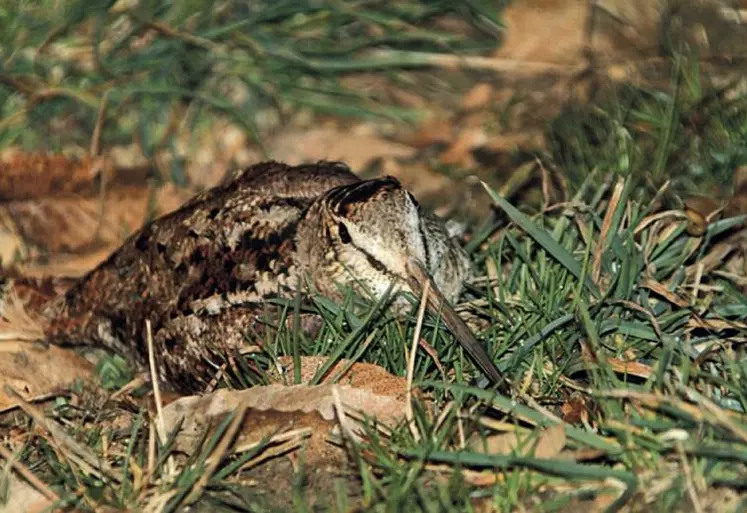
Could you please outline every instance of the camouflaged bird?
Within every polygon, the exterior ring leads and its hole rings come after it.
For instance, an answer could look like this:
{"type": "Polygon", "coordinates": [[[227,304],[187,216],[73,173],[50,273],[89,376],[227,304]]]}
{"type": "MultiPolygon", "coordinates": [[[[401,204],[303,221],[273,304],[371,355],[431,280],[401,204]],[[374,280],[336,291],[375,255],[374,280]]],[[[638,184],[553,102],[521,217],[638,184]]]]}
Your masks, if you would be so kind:
{"type": "Polygon", "coordinates": [[[423,210],[394,177],[360,180],[343,163],[327,162],[293,167],[270,161],[233,174],[230,180],[199,195],[177,211],[153,221],[132,236],[106,260],[44,309],[46,339],[54,344],[104,346],[125,356],[142,368],[147,364],[146,321],[150,319],[159,378],[175,389],[188,392],[201,390],[216,372],[221,355],[234,353],[246,343],[246,331],[257,322],[263,301],[269,298],[293,298],[299,286],[339,300],[345,285],[379,299],[393,282],[395,290],[407,287],[407,261],[412,257],[422,262],[445,297],[453,302],[460,294],[463,282],[470,274],[469,260],[462,248],[450,238],[441,220],[423,210]]]}

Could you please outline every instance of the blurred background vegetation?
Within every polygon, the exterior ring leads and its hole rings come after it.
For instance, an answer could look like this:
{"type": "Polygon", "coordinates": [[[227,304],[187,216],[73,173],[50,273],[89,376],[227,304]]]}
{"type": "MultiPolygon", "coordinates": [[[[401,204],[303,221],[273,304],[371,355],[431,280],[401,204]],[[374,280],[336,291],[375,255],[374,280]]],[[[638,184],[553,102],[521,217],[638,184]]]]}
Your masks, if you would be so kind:
{"type": "MultiPolygon", "coordinates": [[[[21,200],[65,193],[106,202],[106,207],[78,202],[28,221],[28,209],[0,216],[25,243],[43,247],[60,232],[47,219],[73,217],[72,208],[84,210],[83,218],[102,217],[115,232],[106,239],[113,243],[147,219],[176,207],[195,191],[215,184],[227,171],[270,158],[296,163],[327,158],[345,160],[360,174],[393,173],[437,213],[493,226],[497,214],[475,178],[482,179],[530,212],[570,198],[586,183],[605,184],[613,173],[634,175],[637,195],[652,198],[666,183],[667,193],[656,196],[669,206],[680,209],[691,195],[708,195],[733,213],[743,211],[742,189],[747,190],[747,109],[742,64],[747,38],[739,8],[724,0],[680,0],[676,2],[535,0],[526,2],[421,0],[274,1],[171,2],[164,0],[44,0],[0,3],[0,199],[21,200]],[[148,198],[144,213],[135,217],[126,205],[135,196],[148,198]],[[147,187],[147,191],[116,196],[116,184],[147,187]]],[[[77,248],[68,241],[45,249],[77,248]]],[[[102,229],[85,230],[102,238],[102,229]]]]}
{"type": "Polygon", "coordinates": [[[358,117],[380,116],[389,119],[416,122],[423,112],[393,105],[380,92],[341,85],[340,76],[375,71],[396,80],[395,71],[429,65],[422,52],[473,53],[496,47],[499,24],[496,7],[488,8],[487,2],[409,1],[395,3],[369,0],[340,2],[289,1],[226,2],[198,1],[50,1],[9,3],[0,11],[2,60],[0,79],[0,148],[15,144],[26,150],[88,151],[95,136],[98,149],[135,142],[146,159],[165,149],[173,155],[170,178],[181,183],[185,178],[174,137],[178,130],[195,131],[221,116],[240,126],[256,143],[302,108],[317,113],[358,117]],[[448,23],[458,24],[460,31],[449,30],[448,23]]]}
{"type": "MultiPolygon", "coordinates": [[[[77,157],[104,154],[114,148],[128,147],[156,168],[149,174],[184,186],[191,180],[187,162],[220,120],[239,128],[255,151],[248,160],[285,156],[266,147],[265,140],[290,126],[308,127],[329,117],[346,120],[374,119],[382,126],[417,127],[433,119],[433,111],[454,107],[474,83],[506,84],[514,73],[467,60],[470,56],[493,56],[503,37],[502,14],[508,2],[430,0],[391,2],[364,0],[329,2],[299,1],[209,2],[202,0],[175,3],[163,0],[71,1],[47,0],[4,3],[0,10],[0,147],[61,152],[77,157]]],[[[705,180],[711,189],[733,189],[734,170],[745,164],[746,110],[738,79],[713,83],[698,64],[705,45],[681,28],[683,17],[698,15],[703,21],[729,2],[700,2],[689,10],[677,1],[656,13],[653,41],[656,56],[667,58],[655,72],[642,71],[645,81],[618,80],[592,103],[551,101],[557,112],[536,114],[535,125],[547,124],[543,144],[516,145],[509,153],[510,168],[538,154],[560,167],[574,189],[593,169],[637,174],[655,189],[673,176],[676,188],[702,191],[705,180]],[[665,78],[652,88],[650,77],[665,78]]],[[[521,81],[503,101],[482,105],[494,118],[481,121],[487,132],[507,133],[527,128],[513,113],[525,99],[521,81]]],[[[706,50],[724,53],[714,44],[735,45],[723,32],[723,15],[703,28],[710,37],[706,50]]],[[[470,163],[489,167],[504,180],[510,173],[496,167],[506,162],[487,152],[489,159],[470,163]]],[[[468,174],[470,161],[440,166],[440,172],[468,174]]],[[[617,14],[607,5],[621,2],[597,2],[597,18],[617,14]]],[[[540,1],[528,9],[551,11],[564,2],[540,1]]],[[[559,75],[583,75],[581,66],[560,62],[568,68],[559,75]]],[[[542,72],[530,77],[530,89],[543,90],[542,72]]],[[[605,80],[608,66],[585,68],[605,80]]]]}

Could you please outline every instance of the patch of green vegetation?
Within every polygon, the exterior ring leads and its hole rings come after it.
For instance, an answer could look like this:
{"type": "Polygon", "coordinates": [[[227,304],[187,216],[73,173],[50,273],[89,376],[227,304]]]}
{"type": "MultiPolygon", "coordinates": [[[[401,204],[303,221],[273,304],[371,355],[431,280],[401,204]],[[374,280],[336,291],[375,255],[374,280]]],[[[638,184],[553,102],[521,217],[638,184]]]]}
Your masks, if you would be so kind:
{"type": "Polygon", "coordinates": [[[624,84],[614,88],[597,102],[585,105],[569,104],[548,128],[547,134],[553,156],[575,188],[596,170],[601,177],[611,172],[634,177],[651,195],[669,179],[671,188],[677,192],[703,194],[728,194],[733,189],[735,169],[747,164],[747,98],[741,78],[736,78],[727,83],[713,81],[702,72],[698,60],[689,56],[673,57],[671,85],[667,90],[624,84]]]}
{"type": "MultiPolygon", "coordinates": [[[[480,2],[461,3],[421,0],[391,3],[356,0],[340,2],[289,1],[229,2],[148,0],[119,2],[78,0],[62,2],[19,2],[0,10],[0,148],[15,143],[32,150],[88,149],[97,127],[101,128],[99,148],[136,143],[148,160],[160,150],[175,150],[174,133],[178,127],[206,128],[218,117],[232,120],[259,141],[262,125],[272,125],[274,117],[283,119],[300,109],[346,117],[380,116],[400,120],[416,120],[423,113],[394,106],[378,92],[351,89],[341,84],[341,77],[362,73],[394,74],[397,70],[431,66],[423,52],[474,53],[496,46],[497,10],[480,2]],[[447,18],[463,22],[464,29],[459,33],[441,28],[438,23],[447,18]]],[[[178,183],[184,179],[176,157],[172,177],[178,183]]]]}
{"type": "MultiPolygon", "coordinates": [[[[298,466],[285,510],[448,512],[496,510],[563,511],[605,503],[611,512],[625,505],[632,511],[711,510],[718,496],[733,493],[744,506],[747,475],[747,298],[745,294],[745,215],[713,221],[699,237],[689,234],[684,216],[656,212],[650,194],[669,178],[675,190],[707,191],[711,184],[728,185],[736,167],[744,164],[747,130],[743,96],[702,84],[700,73],[687,61],[676,61],[672,93],[625,87],[611,103],[559,118],[551,130],[556,160],[574,182],[572,202],[530,217],[493,191],[488,191],[506,220],[475,235],[469,247],[476,274],[458,308],[512,384],[510,396],[493,391],[440,320],[428,314],[421,335],[434,352],[416,351],[414,380],[427,397],[413,402],[413,423],[383,430],[371,424],[357,440],[343,432],[338,442],[348,450],[352,468],[339,470],[341,481],[358,485],[353,494],[344,485],[312,507],[305,480],[314,469],[298,466]],[[563,425],[564,452],[542,457],[527,451],[485,452],[479,443],[509,431],[530,442],[558,423],[563,425]]],[[[46,147],[74,142],[86,146],[105,96],[105,143],[122,143],[139,133],[147,157],[168,132],[169,114],[187,105],[185,123],[197,123],[202,109],[228,114],[256,133],[254,113],[265,102],[357,114],[381,107],[377,98],[339,89],[339,74],[419,65],[410,54],[371,54],[377,47],[405,51],[439,48],[466,51],[478,46],[475,41],[415,27],[453,9],[445,2],[398,3],[346,2],[331,4],[276,2],[254,11],[251,4],[228,3],[210,10],[202,2],[170,3],[152,1],[125,12],[113,12],[110,3],[23,3],[16,16],[0,9],[3,67],[0,77],[1,143],[46,147]],[[92,47],[90,70],[75,59],[59,60],[59,51],[92,47]],[[73,130],[49,131],[52,118],[73,120],[73,130]],[[250,93],[237,103],[226,99],[235,82],[250,93]]],[[[105,509],[179,511],[188,506],[213,511],[272,511],[267,499],[277,482],[247,483],[244,464],[265,453],[266,441],[239,455],[225,455],[208,475],[211,456],[235,418],[230,415],[198,444],[201,448],[186,460],[175,457],[176,428],[162,444],[151,429],[152,416],[128,403],[119,406],[99,397],[81,402],[57,401],[50,414],[118,474],[115,480],[70,457],[19,414],[12,425],[24,436],[19,460],[60,496],[60,504],[84,511],[105,509]],[[130,413],[124,428],[104,429],[102,419],[120,415],[130,413]]],[[[316,383],[337,359],[374,363],[401,377],[406,374],[408,351],[418,322],[413,315],[403,319],[351,295],[340,305],[324,298],[280,303],[277,328],[264,330],[261,351],[237,359],[223,375],[221,386],[240,388],[266,384],[279,356],[292,356],[296,371],[286,382],[298,383],[300,356],[321,355],[332,357],[314,378],[316,383]],[[316,314],[322,324],[313,336],[301,329],[300,317],[316,314]]],[[[108,387],[121,385],[128,377],[120,361],[108,359],[99,369],[108,387]]],[[[489,18],[473,3],[455,11],[480,27],[489,18]]]]}
{"type": "MultiPolygon", "coordinates": [[[[432,315],[426,318],[421,336],[436,350],[444,375],[431,355],[417,351],[414,381],[431,399],[414,403],[414,424],[383,431],[371,424],[359,441],[343,436],[338,442],[349,449],[355,477],[340,468],[341,480],[355,480],[361,489],[352,497],[342,488],[335,497],[323,497],[313,508],[340,512],[353,505],[363,511],[476,511],[484,506],[503,511],[524,507],[540,511],[560,511],[602,500],[612,512],[627,504],[633,511],[650,511],[649,507],[681,509],[695,500],[710,504],[725,489],[741,494],[747,470],[747,358],[744,348],[747,320],[747,300],[740,277],[732,272],[747,216],[724,219],[710,225],[703,237],[689,236],[680,217],[653,217],[647,206],[633,197],[632,180],[620,180],[601,194],[590,188],[566,209],[530,218],[489,190],[513,222],[472,254],[479,277],[470,284],[466,302],[459,306],[513,384],[511,397],[492,391],[454,339],[432,315]],[[477,442],[511,431],[530,441],[558,422],[564,423],[564,453],[541,457],[525,452],[486,453],[477,442]],[[582,405],[577,419],[562,420],[564,409],[575,397],[582,405]],[[726,245],[734,245],[732,258],[713,259],[726,245]],[[488,267],[500,270],[489,280],[488,267]]],[[[29,443],[23,459],[69,503],[85,508],[92,503],[140,508],[160,494],[168,498],[165,511],[176,511],[190,500],[233,511],[268,511],[267,490],[241,485],[241,465],[264,450],[261,444],[250,455],[228,456],[197,495],[192,495],[207,460],[230,419],[204,441],[204,449],[177,467],[177,475],[148,491],[132,496],[133,480],[127,461],[146,466],[147,446],[142,412],[127,433],[115,435],[127,448],[125,455],[108,457],[111,465],[122,470],[123,482],[117,485],[81,475],[70,463],[60,461],[41,438],[29,443]]],[[[352,296],[340,305],[319,297],[308,304],[285,302],[277,330],[269,330],[263,352],[250,355],[238,368],[250,369],[242,381],[228,381],[229,387],[264,383],[263,369],[272,368],[278,356],[321,355],[375,363],[400,376],[406,373],[405,347],[409,347],[417,319],[399,319],[384,310],[352,296]],[[323,325],[313,337],[299,331],[298,323],[285,322],[289,314],[319,314],[323,325]]],[[[310,511],[303,476],[299,473],[292,499],[296,511],[310,511]]],[[[155,469],[160,473],[171,449],[157,444],[155,469]]],[[[80,431],[98,452],[102,448],[100,432],[80,431]]]]}

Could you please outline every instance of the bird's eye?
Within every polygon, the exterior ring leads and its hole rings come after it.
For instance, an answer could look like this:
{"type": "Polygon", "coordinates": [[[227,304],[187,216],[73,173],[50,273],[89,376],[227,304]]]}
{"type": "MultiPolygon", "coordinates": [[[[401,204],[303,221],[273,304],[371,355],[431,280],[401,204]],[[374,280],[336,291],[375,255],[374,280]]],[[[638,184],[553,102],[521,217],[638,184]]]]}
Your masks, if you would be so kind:
{"type": "Polygon", "coordinates": [[[343,244],[347,244],[351,242],[352,240],[350,235],[346,227],[343,223],[339,223],[338,226],[338,232],[340,239],[343,244]]]}

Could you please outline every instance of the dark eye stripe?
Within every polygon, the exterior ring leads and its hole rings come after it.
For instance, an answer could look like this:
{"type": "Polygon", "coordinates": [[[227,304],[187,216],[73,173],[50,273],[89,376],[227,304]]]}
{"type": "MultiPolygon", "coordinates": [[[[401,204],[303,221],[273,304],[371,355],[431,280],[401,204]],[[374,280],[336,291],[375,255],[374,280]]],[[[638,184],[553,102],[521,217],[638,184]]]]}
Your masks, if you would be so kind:
{"type": "Polygon", "coordinates": [[[338,232],[340,240],[343,244],[348,244],[353,241],[346,227],[343,223],[339,223],[338,226],[338,232]]]}

